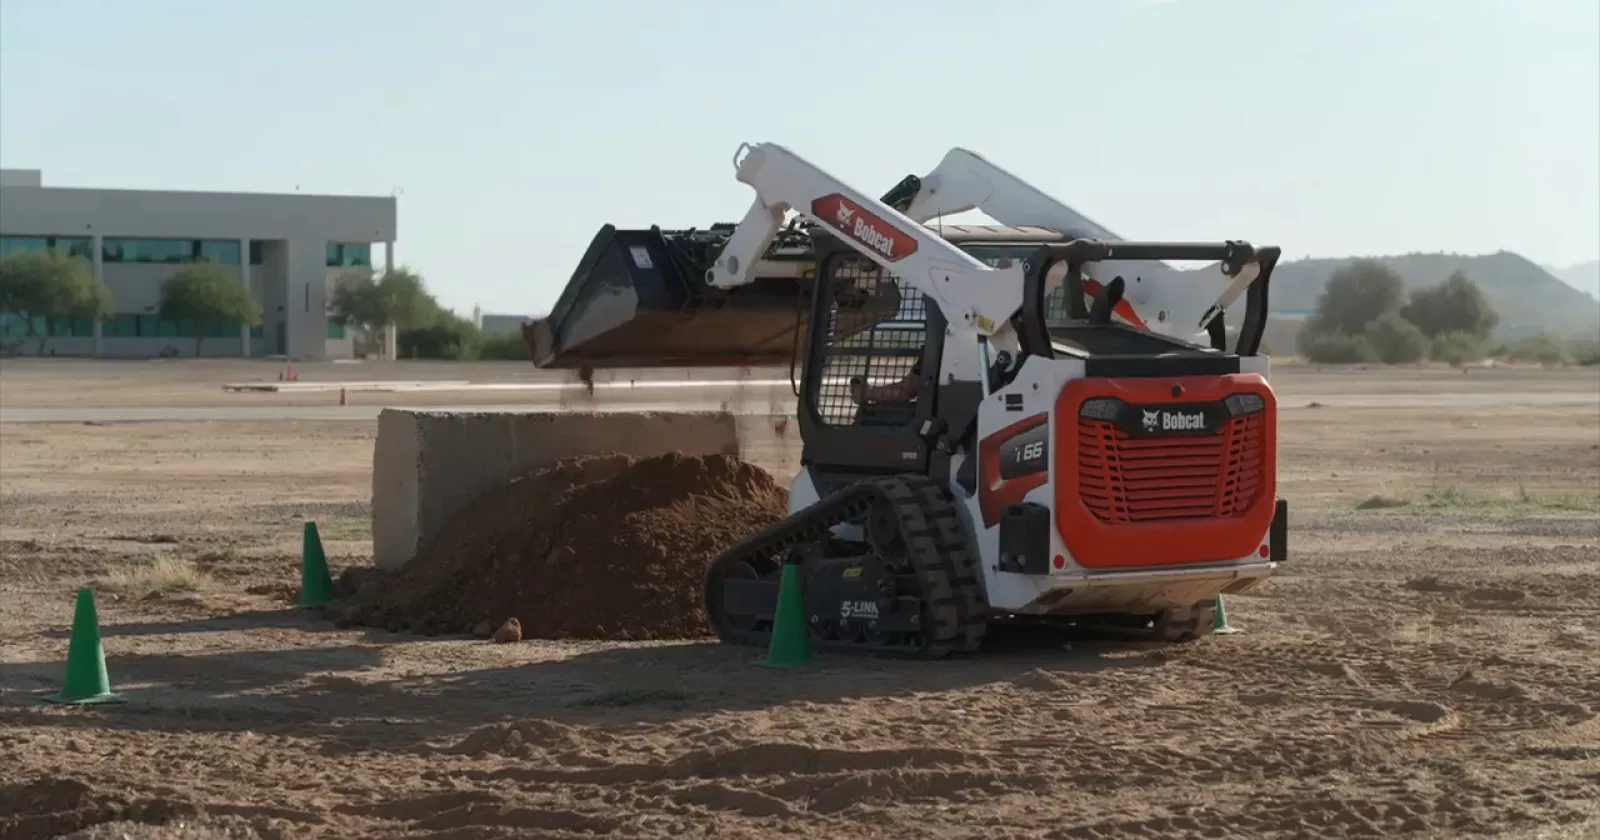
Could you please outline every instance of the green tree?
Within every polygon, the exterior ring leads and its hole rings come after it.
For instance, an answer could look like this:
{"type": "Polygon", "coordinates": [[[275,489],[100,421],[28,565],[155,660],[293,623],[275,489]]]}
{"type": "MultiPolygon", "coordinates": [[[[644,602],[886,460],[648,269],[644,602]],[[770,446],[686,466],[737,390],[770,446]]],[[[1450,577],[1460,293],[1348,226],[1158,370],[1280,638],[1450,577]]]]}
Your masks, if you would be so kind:
{"type": "Polygon", "coordinates": [[[1434,286],[1413,290],[1408,301],[1399,312],[1431,339],[1450,333],[1465,333],[1484,340],[1499,322],[1499,318],[1480,288],[1458,269],[1444,281],[1434,286]]]}
{"type": "Polygon", "coordinates": [[[1427,358],[1430,350],[1430,340],[1420,329],[1396,312],[1391,311],[1382,315],[1369,327],[1366,337],[1380,361],[1386,364],[1414,364],[1427,358]]]}
{"type": "Polygon", "coordinates": [[[189,320],[193,325],[196,357],[200,354],[206,327],[210,323],[220,322],[253,327],[261,323],[263,310],[232,269],[210,261],[197,261],[186,264],[163,283],[159,311],[161,318],[173,321],[189,320]]]}
{"type": "Polygon", "coordinates": [[[1317,301],[1314,313],[1305,327],[1317,333],[1333,332],[1354,336],[1364,335],[1368,327],[1382,315],[1400,308],[1404,300],[1404,283],[1397,273],[1379,261],[1368,259],[1358,259],[1332,273],[1317,301]]]}
{"type": "Polygon", "coordinates": [[[337,280],[329,310],[347,325],[358,327],[369,335],[374,335],[380,330],[392,327],[401,332],[429,327],[440,319],[444,311],[428,291],[422,277],[409,269],[402,267],[381,274],[351,272],[337,280]]]}
{"type": "Polygon", "coordinates": [[[27,330],[25,338],[38,338],[38,352],[43,355],[49,336],[48,328],[41,335],[37,323],[54,319],[96,319],[111,314],[115,305],[111,292],[94,277],[91,264],[82,258],[49,250],[14,254],[0,260],[0,312],[14,315],[24,320],[27,330]]]}

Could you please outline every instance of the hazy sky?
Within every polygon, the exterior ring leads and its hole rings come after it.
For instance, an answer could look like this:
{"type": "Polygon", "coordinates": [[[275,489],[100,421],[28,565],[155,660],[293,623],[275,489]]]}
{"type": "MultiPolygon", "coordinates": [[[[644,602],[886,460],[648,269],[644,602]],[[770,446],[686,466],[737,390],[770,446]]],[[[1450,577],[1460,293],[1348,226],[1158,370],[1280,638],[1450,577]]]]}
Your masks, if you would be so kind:
{"type": "Polygon", "coordinates": [[[47,185],[375,194],[400,190],[398,259],[422,272],[445,304],[463,310],[538,313],[551,302],[600,225],[686,227],[739,219],[753,194],[733,178],[731,158],[740,141],[778,141],[875,196],[909,173],[928,171],[951,145],[973,148],[1129,238],[1243,238],[1281,245],[1292,257],[1428,251],[1517,251],[1541,263],[1568,264],[1600,257],[1600,1],[1586,0],[595,0],[580,2],[461,0],[0,0],[0,165],[43,169],[47,185]]]}

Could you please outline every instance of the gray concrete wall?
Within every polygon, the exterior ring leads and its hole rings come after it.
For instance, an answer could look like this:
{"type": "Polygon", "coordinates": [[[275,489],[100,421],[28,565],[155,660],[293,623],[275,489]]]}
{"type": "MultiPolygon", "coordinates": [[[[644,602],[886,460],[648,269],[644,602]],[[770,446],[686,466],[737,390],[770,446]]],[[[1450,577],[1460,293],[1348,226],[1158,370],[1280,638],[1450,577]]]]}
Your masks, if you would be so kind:
{"type": "Polygon", "coordinates": [[[563,458],[578,455],[624,453],[645,457],[669,453],[739,455],[739,422],[728,412],[672,413],[473,412],[386,410],[380,414],[374,457],[372,506],[374,561],[381,568],[404,566],[463,506],[514,478],[563,458]]]}

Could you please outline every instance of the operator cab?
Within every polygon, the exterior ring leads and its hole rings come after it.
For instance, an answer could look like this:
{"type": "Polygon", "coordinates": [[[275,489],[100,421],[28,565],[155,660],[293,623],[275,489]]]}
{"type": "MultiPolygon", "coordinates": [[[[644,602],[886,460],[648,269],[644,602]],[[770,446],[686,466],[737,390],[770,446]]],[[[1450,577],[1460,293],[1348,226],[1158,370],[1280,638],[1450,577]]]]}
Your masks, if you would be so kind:
{"type": "MultiPolygon", "coordinates": [[[[804,446],[803,459],[823,493],[871,474],[902,471],[941,475],[952,453],[970,447],[984,385],[940,376],[947,322],[936,305],[821,228],[811,230],[818,268],[803,366],[799,418],[804,446]],[[885,301],[869,314],[852,300],[885,301]],[[887,389],[894,399],[873,399],[874,388],[887,389]]],[[[1071,240],[1061,232],[1039,227],[950,225],[930,228],[979,261],[991,265],[1021,262],[1027,279],[1023,306],[1014,320],[1025,356],[990,384],[998,388],[1031,357],[1081,359],[1090,377],[1219,376],[1240,371],[1240,355],[1252,355],[1258,350],[1267,281],[1277,256],[1275,248],[1261,253],[1261,282],[1253,283],[1235,348],[1229,349],[1220,311],[1208,326],[1210,347],[1150,331],[1121,296],[1127,286],[1140,280],[1117,275],[1104,285],[1083,274],[1086,262],[1110,263],[1104,244],[1071,240]]],[[[1218,246],[1117,244],[1118,261],[1214,258],[1218,246]]]]}

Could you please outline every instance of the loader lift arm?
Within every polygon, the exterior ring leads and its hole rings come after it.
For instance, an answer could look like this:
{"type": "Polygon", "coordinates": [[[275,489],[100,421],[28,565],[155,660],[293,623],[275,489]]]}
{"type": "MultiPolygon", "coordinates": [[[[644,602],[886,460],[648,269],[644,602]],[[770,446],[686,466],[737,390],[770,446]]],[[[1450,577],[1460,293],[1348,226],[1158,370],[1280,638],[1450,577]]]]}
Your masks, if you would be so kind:
{"type": "MultiPolygon", "coordinates": [[[[913,192],[911,199],[902,201],[904,215],[917,222],[977,209],[1004,225],[1045,227],[1061,232],[1068,239],[1098,240],[1110,244],[1124,241],[1120,236],[971,150],[953,147],[933,170],[920,178],[909,176],[896,187],[896,198],[913,192]]],[[[1123,298],[1131,308],[1120,311],[1140,326],[1189,341],[1201,331],[1210,333],[1215,347],[1222,329],[1218,317],[1250,288],[1260,274],[1260,266],[1249,263],[1223,267],[1226,284],[1218,291],[1215,277],[1175,270],[1159,261],[1184,257],[1129,252],[1117,255],[1114,248],[1101,259],[1116,262],[1090,267],[1087,289],[1092,293],[1107,286],[1116,274],[1139,278],[1123,298]]]]}
{"type": "Polygon", "coordinates": [[[881,200],[863,194],[785,147],[772,143],[744,144],[735,153],[737,179],[755,189],[755,199],[707,275],[707,284],[722,290],[753,282],[751,271],[780,229],[789,209],[809,218],[856,251],[933,300],[945,315],[951,328],[987,337],[1011,330],[1011,318],[1021,307],[1026,277],[1021,266],[989,267],[881,200]]]}

